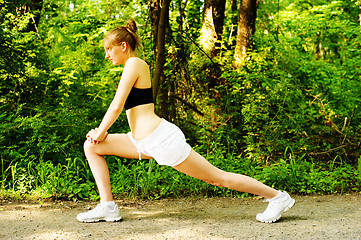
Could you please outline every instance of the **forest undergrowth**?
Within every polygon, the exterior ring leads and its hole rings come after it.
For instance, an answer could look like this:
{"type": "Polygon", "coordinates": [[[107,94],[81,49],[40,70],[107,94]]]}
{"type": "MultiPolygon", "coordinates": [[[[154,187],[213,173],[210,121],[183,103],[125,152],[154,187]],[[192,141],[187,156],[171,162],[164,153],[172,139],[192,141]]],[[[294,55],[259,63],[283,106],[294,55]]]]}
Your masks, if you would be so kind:
{"type": "MultiPolygon", "coordinates": [[[[223,40],[218,46],[219,54],[213,58],[200,48],[199,39],[202,1],[186,1],[176,0],[171,6],[163,76],[156,108],[163,116],[181,127],[191,145],[214,165],[224,170],[251,176],[275,188],[297,194],[320,194],[360,192],[361,178],[361,111],[361,33],[358,18],[360,1],[315,1],[311,4],[301,1],[260,2],[257,11],[256,31],[253,37],[253,46],[242,67],[234,68],[235,25],[230,14],[225,17],[223,40]]],[[[147,6],[143,1],[127,1],[123,5],[113,1],[78,1],[70,7],[62,1],[44,0],[37,31],[27,31],[28,24],[35,15],[17,11],[26,1],[1,1],[0,54],[0,199],[36,199],[99,200],[96,186],[83,151],[84,135],[91,129],[97,127],[112,99],[121,76],[122,67],[111,66],[104,58],[102,38],[107,31],[131,18],[137,21],[143,42],[139,54],[154,69],[155,59],[147,6]]],[[[171,168],[159,165],[153,160],[136,160],[107,156],[113,191],[117,198],[145,198],[152,199],[194,196],[218,196],[243,197],[249,194],[216,187],[184,175],[171,168]]],[[[124,112],[112,127],[109,132],[129,132],[124,112]]]]}

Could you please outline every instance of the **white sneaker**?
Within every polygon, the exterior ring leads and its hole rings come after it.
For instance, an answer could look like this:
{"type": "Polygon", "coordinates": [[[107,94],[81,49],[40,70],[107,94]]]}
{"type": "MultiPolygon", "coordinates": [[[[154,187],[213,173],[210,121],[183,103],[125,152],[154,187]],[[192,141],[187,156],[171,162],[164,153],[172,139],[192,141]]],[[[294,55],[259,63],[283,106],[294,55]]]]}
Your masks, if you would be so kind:
{"type": "Polygon", "coordinates": [[[95,208],[87,212],[77,214],[77,220],[81,222],[93,222],[106,221],[111,222],[120,221],[122,218],[119,212],[117,205],[112,206],[108,206],[104,204],[100,203],[95,207],[95,208]]]}
{"type": "Polygon", "coordinates": [[[266,199],[265,202],[269,202],[269,203],[266,209],[263,213],[257,214],[256,219],[261,222],[267,223],[271,223],[275,222],[280,219],[282,213],[286,211],[291,208],[294,204],[295,200],[291,198],[289,194],[287,192],[283,192],[279,191],[281,192],[275,197],[271,199],[266,199]]]}

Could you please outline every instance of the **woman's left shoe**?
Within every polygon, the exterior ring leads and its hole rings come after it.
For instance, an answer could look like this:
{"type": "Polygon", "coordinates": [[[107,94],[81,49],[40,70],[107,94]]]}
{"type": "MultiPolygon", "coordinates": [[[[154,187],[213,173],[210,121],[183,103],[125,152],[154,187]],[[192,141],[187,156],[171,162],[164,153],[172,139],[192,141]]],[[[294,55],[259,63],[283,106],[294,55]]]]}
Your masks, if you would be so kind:
{"type": "Polygon", "coordinates": [[[265,202],[269,202],[269,203],[266,209],[263,213],[257,214],[256,219],[261,222],[267,223],[271,223],[275,222],[281,218],[281,214],[289,209],[294,205],[295,201],[295,200],[291,198],[289,194],[287,192],[283,192],[279,191],[281,192],[275,197],[271,199],[266,199],[265,202]]]}
{"type": "Polygon", "coordinates": [[[93,222],[106,221],[111,222],[120,221],[122,218],[119,212],[117,205],[111,206],[107,206],[101,203],[94,208],[94,209],[87,212],[77,214],[77,220],[81,222],[93,222]]]}

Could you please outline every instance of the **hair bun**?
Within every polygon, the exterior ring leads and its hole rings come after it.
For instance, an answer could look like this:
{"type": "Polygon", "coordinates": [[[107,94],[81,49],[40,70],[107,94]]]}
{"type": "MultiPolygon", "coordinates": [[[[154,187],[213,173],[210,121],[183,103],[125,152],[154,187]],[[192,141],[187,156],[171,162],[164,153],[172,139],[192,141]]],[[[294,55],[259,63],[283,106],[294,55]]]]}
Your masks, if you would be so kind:
{"type": "Polygon", "coordinates": [[[138,32],[137,31],[137,26],[136,22],[132,19],[131,19],[127,21],[126,28],[134,33],[138,32]]]}

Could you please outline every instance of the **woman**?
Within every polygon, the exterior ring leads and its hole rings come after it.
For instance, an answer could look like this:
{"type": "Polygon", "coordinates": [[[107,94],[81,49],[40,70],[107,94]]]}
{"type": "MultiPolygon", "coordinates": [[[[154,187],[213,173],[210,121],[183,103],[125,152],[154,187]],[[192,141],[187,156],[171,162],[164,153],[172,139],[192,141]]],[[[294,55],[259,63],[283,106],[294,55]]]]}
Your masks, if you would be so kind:
{"type": "Polygon", "coordinates": [[[178,127],[157,116],[154,112],[149,65],[135,55],[135,51],[139,43],[139,39],[136,33],[137,27],[133,20],[129,20],[126,26],[118,27],[110,31],[103,40],[106,56],[114,65],[124,65],[124,69],[114,98],[99,127],[88,132],[84,146],[85,153],[99,190],[101,201],[93,210],[78,215],[77,219],[82,222],[113,221],[117,221],[121,219],[117,206],[114,202],[111,190],[109,171],[103,155],[114,155],[126,158],[148,159],[153,158],[161,165],[168,165],[181,172],[214,185],[258,195],[266,198],[269,204],[266,210],[255,217],[259,221],[269,223],[277,221],[283,212],[292,207],[295,201],[285,192],[278,191],[252,178],[242,175],[223,171],[210,164],[207,160],[192,149],[186,142],[184,135],[178,127]],[[108,134],[107,130],[111,127],[121,113],[124,107],[131,131],[127,134],[108,134]]]}

